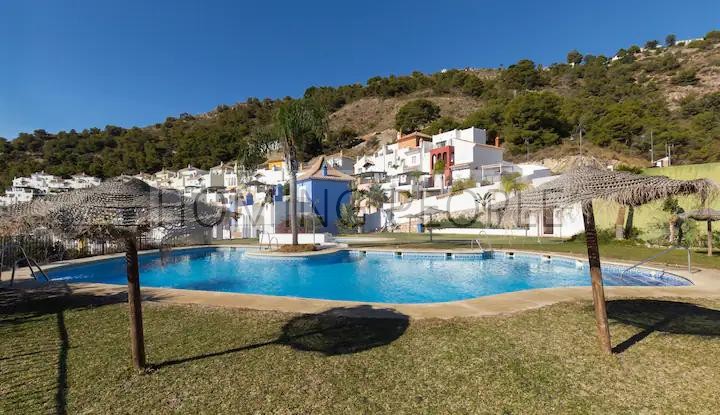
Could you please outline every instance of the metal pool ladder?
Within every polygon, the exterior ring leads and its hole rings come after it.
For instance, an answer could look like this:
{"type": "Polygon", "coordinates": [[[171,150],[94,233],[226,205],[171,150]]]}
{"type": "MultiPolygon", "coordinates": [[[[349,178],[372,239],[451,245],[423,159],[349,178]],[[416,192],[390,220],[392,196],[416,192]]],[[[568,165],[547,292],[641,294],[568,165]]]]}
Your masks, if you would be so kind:
{"type": "MultiPolygon", "coordinates": [[[[624,277],[627,272],[640,266],[650,261],[666,254],[678,248],[687,250],[687,265],[688,273],[691,273],[691,260],[690,247],[686,248],[674,245],[658,253],[644,259],[627,268],[621,273],[621,277],[624,277]]],[[[665,271],[663,268],[663,274],[665,271]]]]}
{"type": "MultiPolygon", "coordinates": [[[[485,250],[482,245],[481,242],[480,238],[478,238],[470,241],[470,249],[474,249],[473,248],[476,243],[479,249],[483,251],[485,251],[485,250]]],[[[487,240],[487,244],[489,248],[489,252],[493,252],[493,248],[491,243],[487,240]]],[[[481,231],[478,235],[481,235],[485,233],[481,231]]]]}
{"type": "Polygon", "coordinates": [[[13,266],[11,274],[10,282],[11,286],[14,282],[15,275],[18,264],[22,261],[23,257],[25,259],[27,266],[30,271],[31,275],[35,280],[39,280],[38,276],[33,268],[33,266],[37,269],[37,273],[41,274],[47,283],[51,281],[46,273],[35,260],[29,257],[24,249],[21,245],[15,245],[20,251],[23,256],[19,259],[13,262],[13,266]]]}

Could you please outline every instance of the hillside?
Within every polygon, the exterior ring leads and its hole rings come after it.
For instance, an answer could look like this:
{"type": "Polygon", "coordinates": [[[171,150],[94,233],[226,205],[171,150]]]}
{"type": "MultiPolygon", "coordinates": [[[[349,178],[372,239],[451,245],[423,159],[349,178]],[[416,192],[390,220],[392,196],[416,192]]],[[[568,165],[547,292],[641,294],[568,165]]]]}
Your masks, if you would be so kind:
{"type": "MultiPolygon", "coordinates": [[[[299,145],[301,158],[308,159],[320,153],[348,149],[352,155],[367,151],[361,138],[381,134],[368,142],[374,146],[395,136],[396,114],[406,105],[423,98],[436,108],[430,118],[402,128],[417,128],[429,133],[459,127],[477,126],[488,130],[490,140],[500,137],[509,159],[524,160],[529,148],[532,160],[559,160],[575,153],[578,131],[583,130],[585,147],[602,158],[635,165],[646,165],[652,135],[657,158],[664,156],[665,146],[672,146],[676,164],[720,161],[720,31],[711,31],[701,40],[679,45],[658,46],[649,41],[644,49],[634,45],[621,50],[612,58],[570,51],[565,62],[544,67],[524,59],[504,69],[474,69],[450,70],[432,74],[414,73],[404,76],[374,77],[365,83],[335,87],[309,87],[302,98],[315,101],[329,113],[331,132],[325,137],[306,137],[299,145]]],[[[103,177],[194,165],[206,169],[222,161],[238,159],[249,167],[261,163],[265,155],[258,153],[257,131],[271,123],[274,111],[287,100],[253,99],[243,103],[222,105],[206,113],[195,115],[184,113],[146,127],[123,128],[115,126],[49,133],[43,130],[21,134],[13,140],[0,139],[0,185],[7,186],[13,177],[41,170],[60,175],[82,172],[103,177]]]]}
{"type": "Polygon", "coordinates": [[[395,128],[395,115],[401,107],[414,99],[423,98],[435,103],[440,107],[442,115],[456,119],[464,119],[483,104],[482,99],[466,96],[436,96],[431,90],[427,90],[395,98],[384,98],[376,97],[362,98],[345,105],[330,115],[330,126],[334,129],[349,128],[362,134],[395,128]]]}

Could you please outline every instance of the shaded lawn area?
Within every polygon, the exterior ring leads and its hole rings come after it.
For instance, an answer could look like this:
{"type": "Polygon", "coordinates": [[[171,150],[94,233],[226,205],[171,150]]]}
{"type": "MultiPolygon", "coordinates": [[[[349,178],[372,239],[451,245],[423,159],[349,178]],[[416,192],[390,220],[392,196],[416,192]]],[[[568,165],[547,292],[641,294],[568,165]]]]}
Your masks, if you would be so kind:
{"type": "MultiPolygon", "coordinates": [[[[432,249],[470,248],[470,242],[479,237],[475,235],[434,234],[431,243],[428,234],[408,233],[379,233],[375,234],[363,234],[364,237],[386,238],[388,240],[367,242],[360,240],[356,243],[350,242],[350,246],[355,248],[368,247],[386,247],[432,249]]],[[[509,249],[535,251],[552,252],[563,254],[574,254],[587,256],[587,248],[584,242],[554,238],[492,236],[482,235],[480,241],[486,249],[490,246],[495,249],[509,249]]],[[[600,243],[600,252],[603,260],[610,260],[639,261],[662,252],[665,248],[651,248],[630,242],[618,241],[600,243]]],[[[691,251],[691,262],[693,266],[720,269],[720,251],[715,251],[713,257],[708,257],[706,249],[699,248],[691,251]]],[[[683,249],[677,249],[658,258],[650,264],[675,266],[683,268],[687,268],[687,251],[683,249]]],[[[357,235],[348,235],[344,238],[362,237],[357,235]]]]}
{"type": "Polygon", "coordinates": [[[0,320],[0,413],[200,413],[477,413],[636,413],[644,410],[661,413],[711,412],[716,409],[720,367],[720,301],[679,302],[640,300],[613,301],[608,304],[614,344],[622,352],[610,358],[599,353],[592,310],[590,303],[566,303],[504,317],[443,320],[355,319],[333,315],[303,316],[268,312],[145,303],[145,327],[148,357],[155,370],[141,376],[130,368],[127,307],[123,298],[111,298],[106,305],[69,304],[63,299],[38,300],[18,308],[6,301],[0,320]]]}

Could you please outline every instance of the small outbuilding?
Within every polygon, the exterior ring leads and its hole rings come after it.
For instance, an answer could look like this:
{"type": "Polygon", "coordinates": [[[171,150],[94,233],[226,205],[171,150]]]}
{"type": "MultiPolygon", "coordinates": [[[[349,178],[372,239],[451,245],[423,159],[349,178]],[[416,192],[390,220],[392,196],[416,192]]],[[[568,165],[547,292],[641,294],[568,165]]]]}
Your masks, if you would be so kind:
{"type": "Polygon", "coordinates": [[[328,163],[324,156],[319,156],[309,168],[300,172],[297,179],[298,201],[312,204],[313,213],[319,217],[322,223],[322,231],[334,234],[338,233],[337,221],[339,217],[339,212],[342,205],[350,203],[351,195],[351,183],[355,181],[353,177],[338,170],[328,163]]]}

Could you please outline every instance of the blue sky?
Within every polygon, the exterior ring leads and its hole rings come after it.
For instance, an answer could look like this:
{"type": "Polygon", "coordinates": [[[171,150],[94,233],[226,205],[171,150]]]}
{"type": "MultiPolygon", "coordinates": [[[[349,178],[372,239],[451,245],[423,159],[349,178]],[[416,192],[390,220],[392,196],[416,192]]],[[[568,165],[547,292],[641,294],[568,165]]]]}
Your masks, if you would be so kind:
{"type": "Polygon", "coordinates": [[[13,138],[20,132],[42,128],[52,132],[93,127],[147,125],[184,112],[206,112],[221,103],[230,104],[252,97],[299,96],[310,85],[338,85],[365,81],[374,75],[405,74],[418,70],[430,73],[444,68],[506,66],[526,57],[545,64],[563,60],[568,50],[576,48],[585,53],[612,55],[620,47],[643,43],[650,38],[662,41],[667,33],[676,33],[679,39],[701,36],[712,28],[720,28],[720,3],[716,0],[686,1],[539,1],[535,0],[475,1],[390,1],[280,1],[90,0],[0,0],[0,137],[13,138]]]}

